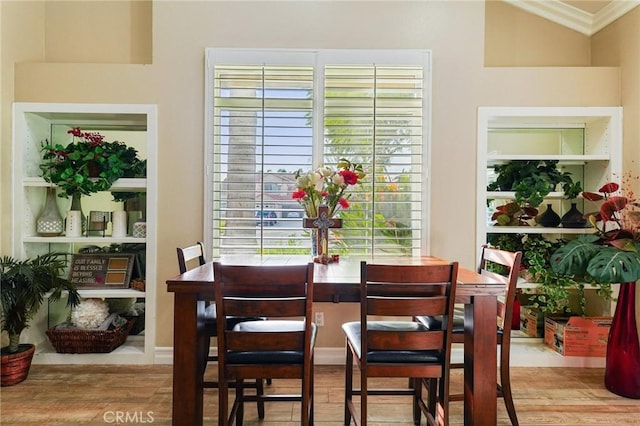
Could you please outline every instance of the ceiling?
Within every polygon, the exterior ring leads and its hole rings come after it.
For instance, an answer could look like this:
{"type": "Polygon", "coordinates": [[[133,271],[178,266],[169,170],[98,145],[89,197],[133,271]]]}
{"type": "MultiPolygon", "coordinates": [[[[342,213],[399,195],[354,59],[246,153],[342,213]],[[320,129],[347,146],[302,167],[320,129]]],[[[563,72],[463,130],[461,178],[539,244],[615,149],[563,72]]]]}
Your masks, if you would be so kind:
{"type": "Polygon", "coordinates": [[[517,0],[503,0],[512,5],[584,34],[590,36],[625,14],[640,4],[640,0],[517,0]]]}

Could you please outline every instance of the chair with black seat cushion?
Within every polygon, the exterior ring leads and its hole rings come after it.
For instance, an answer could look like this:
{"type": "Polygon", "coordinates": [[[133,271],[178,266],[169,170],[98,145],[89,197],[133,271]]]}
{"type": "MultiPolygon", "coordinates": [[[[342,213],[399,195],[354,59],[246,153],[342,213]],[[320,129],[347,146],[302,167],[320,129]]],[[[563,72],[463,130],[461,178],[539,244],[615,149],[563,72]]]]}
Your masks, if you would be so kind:
{"type": "MultiPolygon", "coordinates": [[[[212,337],[217,337],[218,332],[217,325],[216,304],[208,302],[200,302],[204,304],[204,314],[203,329],[201,337],[202,341],[198,345],[198,350],[202,353],[201,358],[202,361],[199,367],[203,376],[208,362],[217,362],[218,358],[216,355],[210,355],[210,341],[212,337]]],[[[204,247],[202,241],[187,247],[177,248],[177,252],[179,271],[182,274],[195,267],[204,265],[207,262],[204,254],[204,247]]],[[[232,327],[239,322],[264,320],[265,318],[240,316],[239,317],[229,318],[227,322],[228,327],[232,327]]],[[[256,382],[246,387],[256,388],[257,395],[263,393],[263,380],[256,380],[256,382]]],[[[218,381],[203,381],[203,388],[218,388],[218,381]]],[[[264,403],[258,400],[258,414],[260,419],[264,418],[264,403]]]]}
{"type": "MultiPolygon", "coordinates": [[[[497,397],[503,398],[512,426],[519,425],[513,399],[510,378],[510,352],[511,330],[514,303],[516,295],[518,275],[522,258],[522,252],[510,252],[483,245],[478,269],[479,273],[504,284],[504,295],[498,298],[497,321],[497,342],[499,347],[500,371],[500,381],[497,385],[497,397]]],[[[464,313],[456,311],[453,322],[452,339],[453,343],[464,343],[464,313]]],[[[415,320],[428,327],[439,327],[440,318],[432,316],[417,316],[415,320]]],[[[449,401],[463,401],[464,394],[452,394],[449,401]]],[[[464,363],[452,363],[450,368],[464,368],[464,363]]]]}
{"type": "Polygon", "coordinates": [[[419,424],[423,413],[429,425],[444,424],[448,422],[449,368],[451,344],[452,311],[454,306],[458,263],[435,265],[369,264],[361,262],[361,320],[345,323],[342,327],[346,337],[346,363],[344,424],[348,425],[353,417],[356,425],[366,426],[367,422],[367,401],[371,395],[413,395],[413,419],[415,424],[419,424]],[[374,377],[394,377],[411,379],[412,388],[382,389],[372,389],[368,387],[368,380],[374,377]],[[413,316],[436,315],[446,320],[440,322],[440,327],[430,329],[413,320],[413,316]],[[430,393],[427,403],[422,396],[422,379],[440,390],[430,393]],[[354,360],[360,371],[360,389],[353,389],[354,360]],[[359,416],[353,400],[353,395],[360,395],[360,411],[359,416]]]}
{"type": "Polygon", "coordinates": [[[317,327],[312,321],[313,283],[314,264],[274,266],[260,265],[243,266],[222,264],[214,261],[213,266],[214,273],[215,301],[218,312],[219,425],[242,424],[243,418],[243,406],[245,401],[301,401],[300,425],[313,425],[313,357],[317,327]],[[302,380],[300,394],[286,395],[278,394],[244,395],[244,380],[258,379],[264,377],[302,380]],[[268,317],[269,321],[241,322],[230,328],[227,322],[228,318],[243,315],[268,317]],[[235,380],[235,399],[230,412],[228,392],[230,380],[235,380]]]}

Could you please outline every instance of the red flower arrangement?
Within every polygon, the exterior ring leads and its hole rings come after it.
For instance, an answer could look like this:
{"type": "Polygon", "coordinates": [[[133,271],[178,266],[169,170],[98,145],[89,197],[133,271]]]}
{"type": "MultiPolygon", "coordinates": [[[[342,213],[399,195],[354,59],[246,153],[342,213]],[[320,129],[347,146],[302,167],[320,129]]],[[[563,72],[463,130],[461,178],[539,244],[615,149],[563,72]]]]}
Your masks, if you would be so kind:
{"type": "Polygon", "coordinates": [[[295,174],[297,188],[292,194],[292,199],[296,200],[304,209],[307,217],[318,217],[318,207],[326,204],[329,208],[329,216],[332,218],[339,208],[345,209],[349,208],[349,199],[351,194],[344,194],[348,187],[358,184],[366,175],[363,171],[362,165],[353,163],[343,158],[337,163],[337,171],[329,167],[321,167],[315,170],[304,173],[299,169],[295,174]]]}

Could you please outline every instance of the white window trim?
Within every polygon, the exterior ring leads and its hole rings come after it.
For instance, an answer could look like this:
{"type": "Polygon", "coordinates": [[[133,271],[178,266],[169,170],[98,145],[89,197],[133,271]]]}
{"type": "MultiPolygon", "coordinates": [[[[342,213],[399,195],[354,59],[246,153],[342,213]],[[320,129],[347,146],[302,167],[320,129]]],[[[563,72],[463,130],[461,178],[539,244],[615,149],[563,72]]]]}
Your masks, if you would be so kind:
{"type": "MultiPolygon", "coordinates": [[[[421,206],[423,217],[423,225],[421,229],[421,255],[430,255],[430,241],[429,237],[430,221],[431,176],[432,82],[432,59],[430,50],[398,49],[379,50],[353,49],[292,49],[206,48],[204,66],[205,77],[204,106],[204,154],[205,158],[204,189],[203,236],[206,253],[212,253],[213,230],[210,225],[213,219],[211,181],[211,165],[209,161],[213,154],[213,93],[214,80],[212,71],[214,55],[217,61],[239,65],[246,64],[254,65],[261,62],[270,65],[313,65],[317,71],[314,75],[314,93],[321,93],[324,77],[324,66],[328,64],[369,64],[374,63],[378,65],[422,64],[425,71],[425,93],[428,95],[423,98],[423,139],[424,145],[422,162],[423,166],[423,189],[427,194],[422,200],[421,206]]],[[[321,95],[314,98],[314,111],[313,140],[321,140],[323,133],[324,114],[321,95]]],[[[322,155],[322,144],[313,144],[313,157],[315,163],[322,155]]]]}

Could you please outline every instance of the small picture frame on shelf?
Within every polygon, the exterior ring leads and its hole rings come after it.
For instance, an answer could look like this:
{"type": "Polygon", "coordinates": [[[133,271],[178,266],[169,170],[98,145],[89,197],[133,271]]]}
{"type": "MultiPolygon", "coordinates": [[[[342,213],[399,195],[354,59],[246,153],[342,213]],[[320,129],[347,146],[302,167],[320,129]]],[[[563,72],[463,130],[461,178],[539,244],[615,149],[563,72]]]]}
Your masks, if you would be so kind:
{"type": "Polygon", "coordinates": [[[74,254],[70,266],[68,279],[77,286],[78,289],[102,289],[111,288],[116,289],[125,288],[129,288],[135,255],[124,253],[93,253],[91,254],[74,254]]]}

